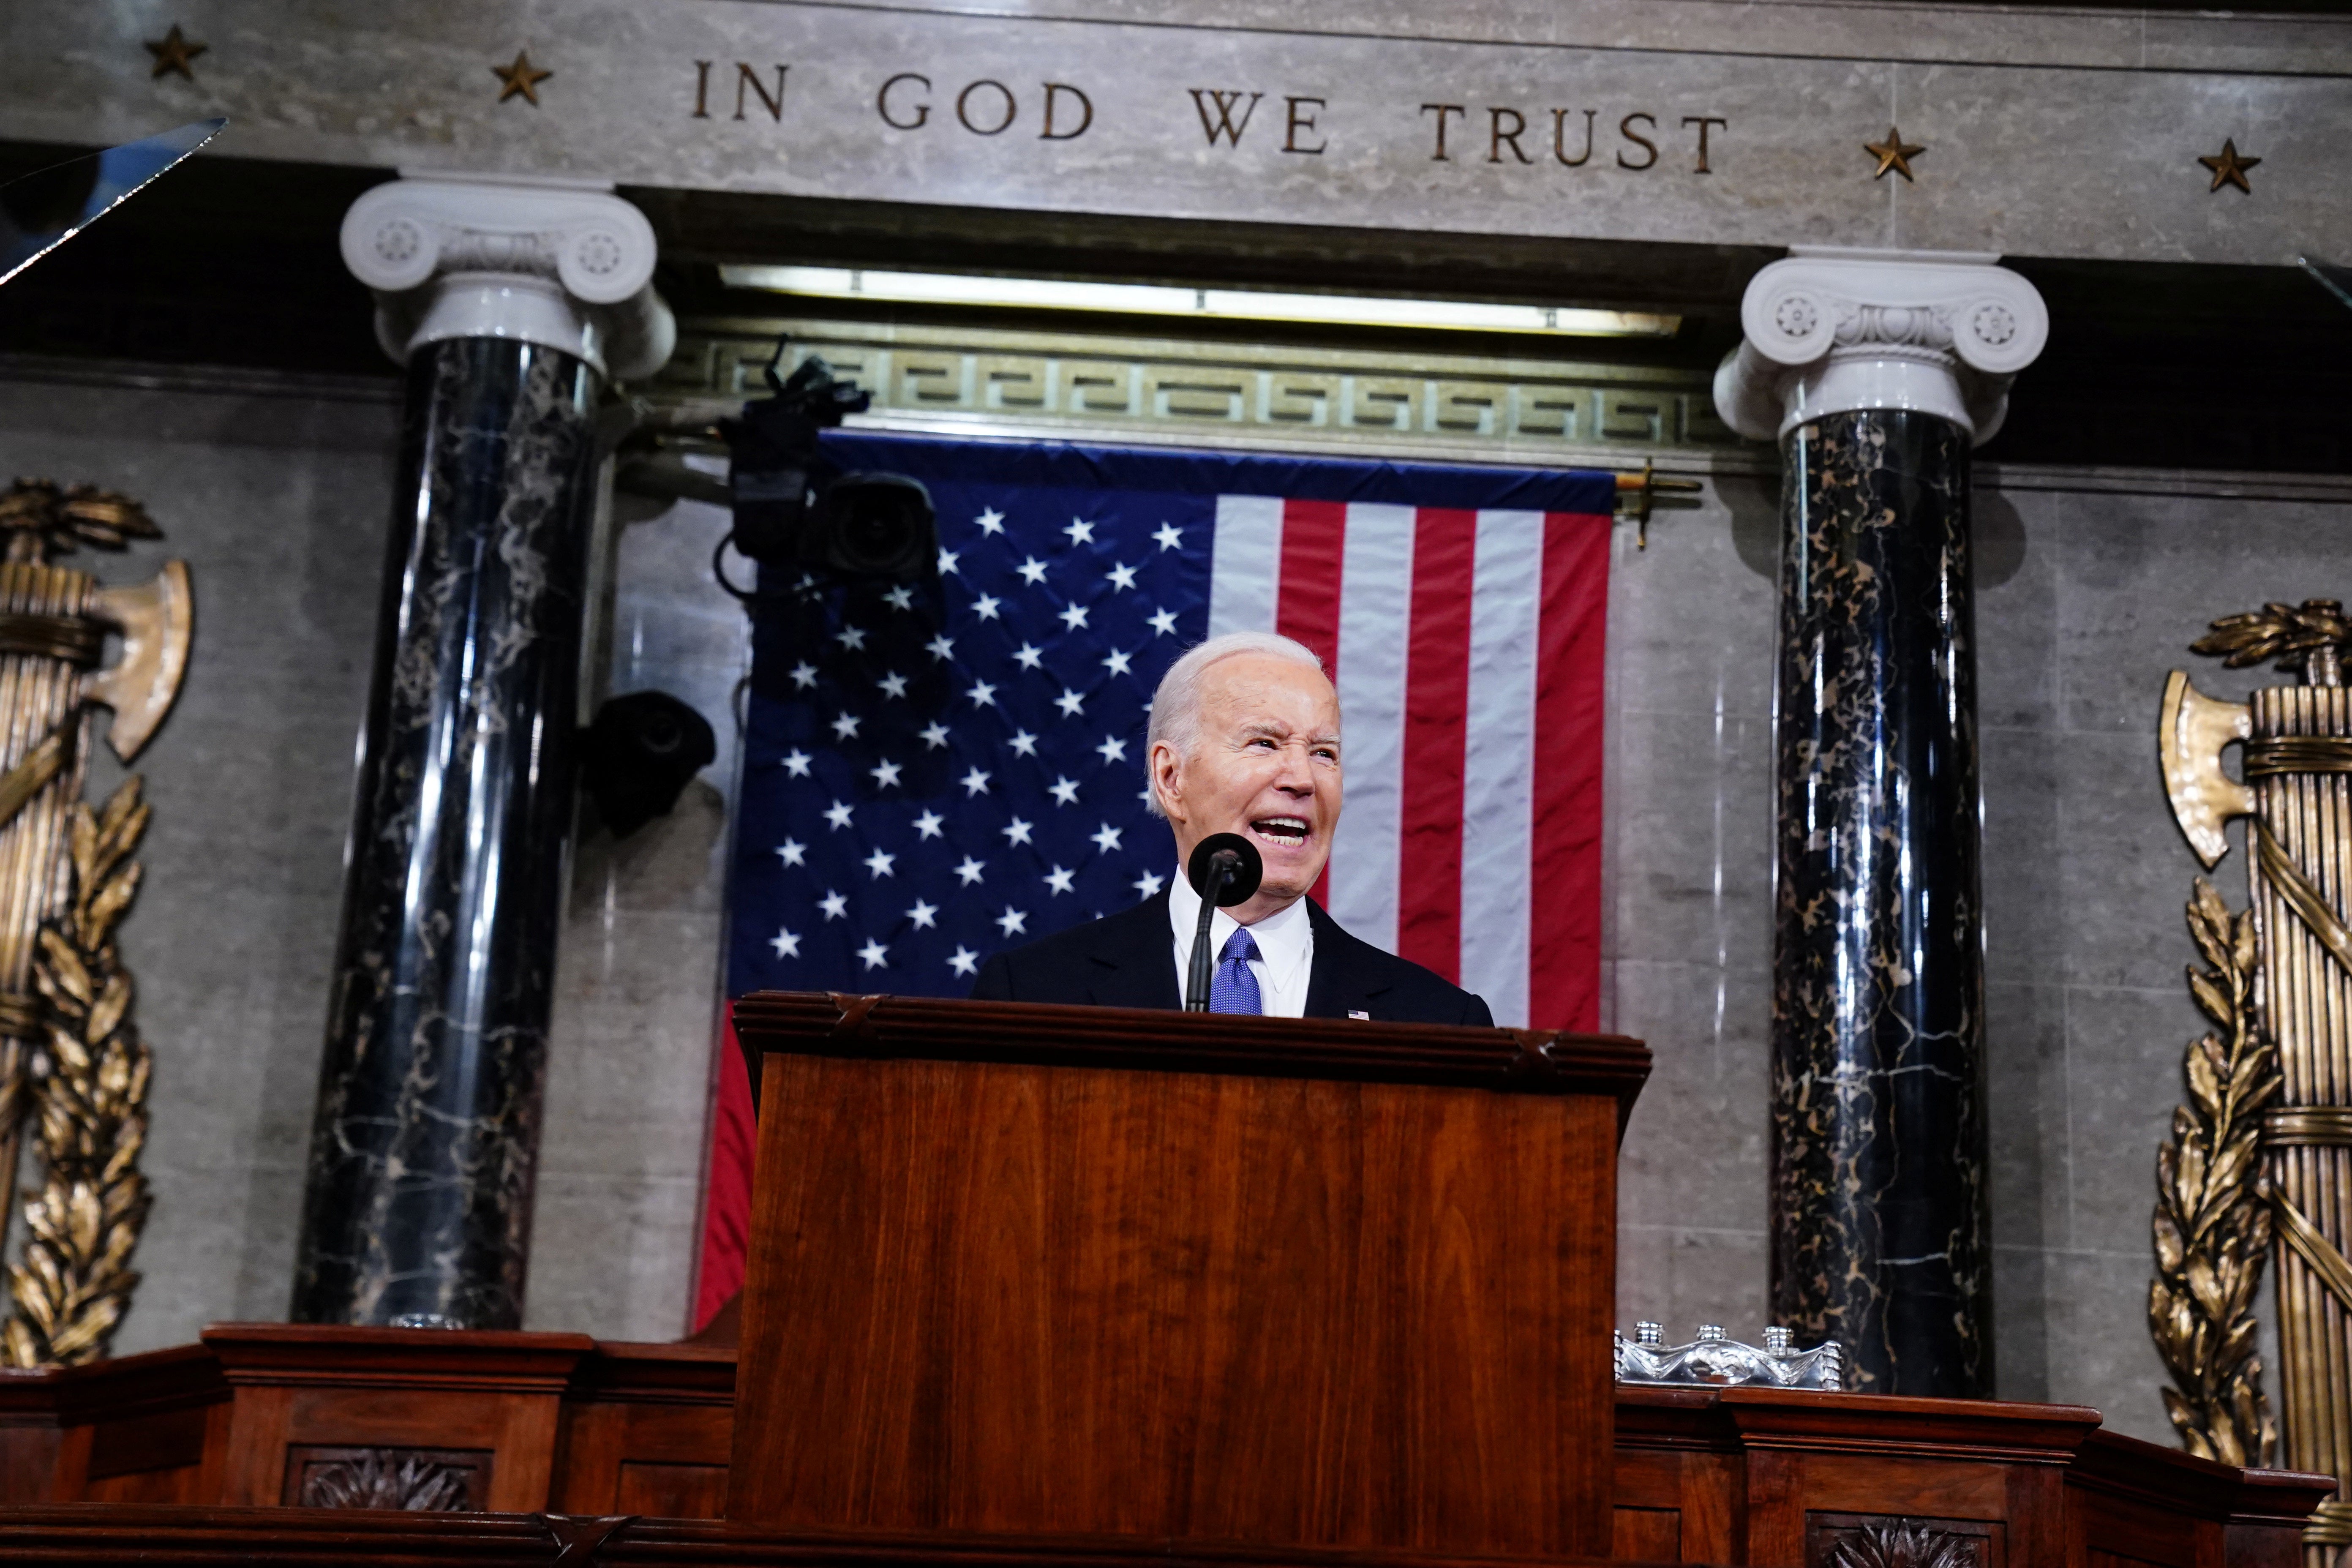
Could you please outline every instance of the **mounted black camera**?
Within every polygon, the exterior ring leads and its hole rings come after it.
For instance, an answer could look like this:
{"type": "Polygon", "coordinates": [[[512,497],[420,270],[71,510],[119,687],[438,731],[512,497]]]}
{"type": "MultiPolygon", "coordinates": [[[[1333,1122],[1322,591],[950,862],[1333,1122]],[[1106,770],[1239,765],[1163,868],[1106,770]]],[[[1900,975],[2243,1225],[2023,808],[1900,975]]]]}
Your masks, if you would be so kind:
{"type": "Polygon", "coordinates": [[[731,452],[732,542],[738,551],[763,565],[815,568],[852,576],[918,581],[935,572],[938,549],[935,513],[928,491],[918,480],[897,474],[838,471],[822,453],[819,433],[869,405],[870,394],[838,379],[823,359],[811,355],[786,378],[778,373],[786,348],[782,342],[764,374],[775,395],[746,404],[739,417],[719,423],[731,452]]]}

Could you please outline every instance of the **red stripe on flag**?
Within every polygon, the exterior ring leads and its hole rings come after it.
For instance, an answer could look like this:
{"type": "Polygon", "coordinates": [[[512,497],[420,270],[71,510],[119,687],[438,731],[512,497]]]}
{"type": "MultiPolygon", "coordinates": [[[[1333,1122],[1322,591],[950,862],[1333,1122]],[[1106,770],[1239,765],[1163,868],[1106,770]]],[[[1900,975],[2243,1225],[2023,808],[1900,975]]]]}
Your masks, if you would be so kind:
{"type": "Polygon", "coordinates": [[[694,1331],[699,1331],[740,1290],[748,1251],[756,1131],[748,1065],[732,1022],[732,1002],[727,1004],[711,1121],[700,1258],[696,1271],[694,1331]]]}
{"type": "MultiPolygon", "coordinates": [[[[1285,502],[1276,630],[1315,651],[1336,683],[1338,669],[1339,612],[1347,509],[1345,503],[1290,500],[1285,502]]],[[[1319,903],[1328,903],[1328,864],[1309,894],[1319,903]]]]}
{"type": "Polygon", "coordinates": [[[1469,637],[1477,519],[1475,511],[1422,509],[1416,518],[1406,673],[1401,858],[1411,873],[1400,882],[1397,952],[1454,982],[1459,976],[1469,637]]]}
{"type": "Polygon", "coordinates": [[[1599,1027],[1604,707],[1604,663],[1611,519],[1597,515],[1554,513],[1546,515],[1538,641],[1530,893],[1530,1026],[1591,1031],[1599,1027]]]}

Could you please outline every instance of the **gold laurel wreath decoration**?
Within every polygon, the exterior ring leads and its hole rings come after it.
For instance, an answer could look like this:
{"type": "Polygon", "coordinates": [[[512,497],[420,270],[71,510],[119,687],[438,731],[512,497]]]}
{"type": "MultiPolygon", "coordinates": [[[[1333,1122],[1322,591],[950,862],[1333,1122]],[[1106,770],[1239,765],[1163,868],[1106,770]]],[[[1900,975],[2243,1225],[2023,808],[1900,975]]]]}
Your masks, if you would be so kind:
{"type": "Polygon", "coordinates": [[[70,896],[64,914],[42,926],[35,979],[46,1005],[45,1042],[33,1075],[42,1185],[24,1205],[28,1229],[22,1261],[9,1268],[15,1311],[0,1334],[0,1351],[16,1367],[78,1364],[102,1357],[140,1277],[127,1267],[151,1202],[137,1163],[144,1144],[151,1056],[131,1019],[131,982],[114,947],[113,931],[138,889],[141,867],[130,858],[148,823],[151,808],[140,800],[141,780],[133,775],[119,788],[98,815],[76,802],[70,816],[70,896]]]}
{"type": "Polygon", "coordinates": [[[2259,1029],[2252,994],[2258,951],[2252,910],[2232,918],[2220,895],[2200,877],[2187,908],[2188,927],[2207,967],[2189,966],[2189,985],[2200,1007],[2217,1027],[2189,1045],[2182,1067],[2189,1100],[2175,1110],[2171,1137],[2159,1151],[2153,1232],[2158,1269],[2147,1300],[2151,1333],[2175,1384],[2162,1390],[2168,1414],[2189,1453],[2239,1467],[2268,1465],[2276,1448],[2276,1430],[2262,1384],[2252,1305],[2271,1243],[2271,1212],[2260,1160],[2261,1112],[2282,1087],[2275,1049],[2259,1029]]]}

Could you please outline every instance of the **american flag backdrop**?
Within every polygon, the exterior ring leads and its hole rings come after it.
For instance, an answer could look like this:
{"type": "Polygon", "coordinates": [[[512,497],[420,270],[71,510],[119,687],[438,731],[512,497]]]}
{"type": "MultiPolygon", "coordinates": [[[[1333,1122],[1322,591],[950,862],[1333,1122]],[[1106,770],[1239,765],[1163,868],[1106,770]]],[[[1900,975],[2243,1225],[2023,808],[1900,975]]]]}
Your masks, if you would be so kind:
{"type": "MultiPolygon", "coordinates": [[[[1176,868],[1172,837],[1144,805],[1144,732],[1152,689],[1185,647],[1229,630],[1276,629],[1317,650],[1341,700],[1344,807],[1319,900],[1348,930],[1485,995],[1500,1024],[1591,1029],[1598,1022],[1603,639],[1613,478],[1608,475],[919,438],[835,430],[825,448],[844,469],[908,473],[930,489],[942,542],[936,581],[920,585],[814,584],[770,572],[762,586],[787,591],[757,611],[730,914],[730,994],[771,988],[963,995],[986,955],[1126,907],[1159,890],[1176,868]]],[[[748,1085],[727,1062],[713,1163],[699,1297],[707,1318],[739,1282],[749,1177],[748,1085]]]]}

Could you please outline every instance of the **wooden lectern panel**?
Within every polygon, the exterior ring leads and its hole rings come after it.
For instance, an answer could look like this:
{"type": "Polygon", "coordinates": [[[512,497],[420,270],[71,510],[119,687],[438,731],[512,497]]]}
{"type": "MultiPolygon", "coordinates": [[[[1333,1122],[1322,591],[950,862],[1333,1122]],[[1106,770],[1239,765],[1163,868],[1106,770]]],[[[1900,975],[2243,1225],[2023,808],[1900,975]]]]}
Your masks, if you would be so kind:
{"type": "Polygon", "coordinates": [[[763,996],[738,1005],[738,1026],[766,1055],[729,1518],[762,1526],[1087,1533],[1478,1552],[1606,1554],[1611,1541],[1615,1149],[1622,1111],[1648,1065],[1638,1044],[1483,1031],[971,1004],[763,996]]]}

